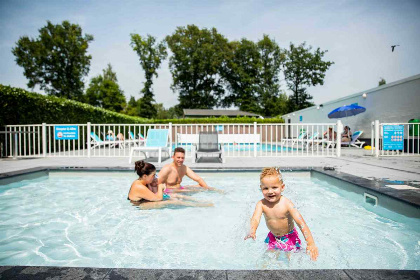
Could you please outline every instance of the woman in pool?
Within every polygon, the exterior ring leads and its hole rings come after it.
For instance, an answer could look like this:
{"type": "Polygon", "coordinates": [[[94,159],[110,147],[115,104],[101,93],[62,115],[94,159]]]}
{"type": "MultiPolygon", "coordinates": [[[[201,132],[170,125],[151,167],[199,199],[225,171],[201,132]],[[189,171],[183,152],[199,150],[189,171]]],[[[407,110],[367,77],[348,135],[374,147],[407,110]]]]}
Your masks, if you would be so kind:
{"type": "Polygon", "coordinates": [[[157,185],[157,180],[155,177],[156,173],[156,169],[154,165],[143,161],[137,161],[135,164],[135,170],[140,177],[132,183],[127,199],[131,201],[133,204],[137,205],[142,209],[161,208],[168,205],[176,205],[187,206],[206,207],[213,206],[213,203],[200,202],[190,197],[174,194],[169,195],[164,193],[165,185],[161,184],[157,185]]]}

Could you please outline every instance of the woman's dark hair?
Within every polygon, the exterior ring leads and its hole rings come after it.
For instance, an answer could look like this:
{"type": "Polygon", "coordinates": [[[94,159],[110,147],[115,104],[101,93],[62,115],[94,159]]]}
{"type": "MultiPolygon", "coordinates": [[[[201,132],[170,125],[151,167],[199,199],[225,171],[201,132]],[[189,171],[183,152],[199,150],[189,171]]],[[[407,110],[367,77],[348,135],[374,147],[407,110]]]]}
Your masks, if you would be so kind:
{"type": "Polygon", "coordinates": [[[152,164],[142,161],[144,160],[140,160],[135,162],[135,170],[140,178],[144,175],[149,175],[155,171],[156,171],[156,167],[152,164]]]}

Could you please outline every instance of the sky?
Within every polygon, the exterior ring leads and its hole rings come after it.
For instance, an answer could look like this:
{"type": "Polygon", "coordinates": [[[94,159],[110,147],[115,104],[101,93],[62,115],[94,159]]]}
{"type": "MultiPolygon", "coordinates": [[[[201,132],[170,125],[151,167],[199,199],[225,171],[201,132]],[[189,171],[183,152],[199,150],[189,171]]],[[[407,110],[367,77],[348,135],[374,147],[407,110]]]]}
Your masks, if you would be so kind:
{"type": "MultiPolygon", "coordinates": [[[[91,78],[101,74],[109,62],[117,74],[118,82],[128,100],[132,95],[137,99],[143,86],[144,74],[137,55],[130,45],[130,34],[134,33],[143,36],[150,34],[160,40],[174,33],[177,27],[193,24],[201,28],[215,28],[230,41],[246,38],[255,41],[261,40],[265,33],[276,41],[281,48],[287,48],[290,43],[298,45],[304,42],[316,49],[328,50],[323,59],[335,62],[326,73],[324,84],[308,88],[308,93],[312,95],[314,104],[320,104],[342,97],[374,88],[378,85],[379,79],[384,78],[388,84],[420,73],[420,0],[380,0],[352,1],[348,0],[316,1],[283,0],[271,1],[207,1],[203,0],[187,1],[157,1],[60,0],[46,1],[0,0],[0,84],[32,90],[26,86],[28,81],[23,74],[23,69],[15,63],[15,58],[11,51],[21,36],[37,38],[39,34],[38,30],[46,25],[48,20],[55,24],[60,24],[64,19],[81,26],[84,34],[93,34],[94,40],[89,44],[88,52],[92,57],[88,76],[84,80],[86,89],[91,78]],[[390,45],[399,45],[392,53],[390,45]]],[[[176,105],[178,95],[170,89],[172,78],[166,59],[162,64],[154,81],[153,88],[156,102],[161,103],[167,108],[176,105]]],[[[281,88],[289,94],[285,82],[281,77],[281,88]]],[[[33,91],[43,93],[37,86],[33,91]]]]}

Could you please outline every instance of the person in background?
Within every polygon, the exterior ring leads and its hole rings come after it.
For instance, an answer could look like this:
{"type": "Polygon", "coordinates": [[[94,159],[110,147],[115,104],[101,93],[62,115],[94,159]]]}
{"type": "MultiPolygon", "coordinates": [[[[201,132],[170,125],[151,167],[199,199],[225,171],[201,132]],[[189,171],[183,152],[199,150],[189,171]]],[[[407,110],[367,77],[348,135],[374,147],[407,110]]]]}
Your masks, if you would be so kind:
{"type": "Polygon", "coordinates": [[[327,131],[324,132],[323,136],[324,138],[329,140],[330,141],[336,140],[337,138],[337,133],[335,131],[334,132],[332,127],[329,127],[327,131]]]}
{"type": "Polygon", "coordinates": [[[118,133],[116,137],[115,136],[114,132],[111,130],[109,130],[106,137],[106,140],[114,141],[115,140],[123,141],[125,139],[123,134],[122,133],[118,133]]]}
{"type": "Polygon", "coordinates": [[[341,136],[342,137],[341,140],[343,142],[350,142],[352,137],[352,133],[350,128],[349,126],[345,126],[344,129],[344,131],[341,136]]]}

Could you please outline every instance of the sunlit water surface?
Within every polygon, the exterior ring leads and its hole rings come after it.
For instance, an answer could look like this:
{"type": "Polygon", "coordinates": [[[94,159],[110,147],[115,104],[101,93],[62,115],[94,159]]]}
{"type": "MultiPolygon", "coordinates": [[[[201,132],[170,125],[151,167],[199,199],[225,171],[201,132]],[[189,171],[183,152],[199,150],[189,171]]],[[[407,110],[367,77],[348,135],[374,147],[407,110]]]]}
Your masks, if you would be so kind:
{"type": "MultiPolygon", "coordinates": [[[[380,207],[367,206],[359,195],[344,191],[329,183],[307,176],[294,176],[302,173],[291,172],[285,174],[286,187],[284,195],[292,200],[301,212],[312,232],[320,253],[318,261],[312,262],[303,250],[292,255],[289,261],[283,254],[277,255],[266,251],[264,240],[268,231],[263,217],[257,232],[257,241],[243,239],[249,229],[249,221],[257,201],[263,197],[259,189],[259,173],[199,173],[209,185],[225,190],[225,194],[206,192],[192,194],[195,198],[214,202],[215,206],[211,208],[176,207],[154,210],[140,210],[126,200],[130,184],[136,177],[134,173],[119,172],[95,173],[89,172],[53,173],[48,176],[16,183],[0,187],[0,265],[63,266],[142,268],[225,269],[369,269],[420,269],[420,220],[397,214],[380,207]]],[[[307,246],[299,230],[303,246],[307,246]]],[[[192,184],[191,180],[185,180],[185,184],[192,184]]]]}

